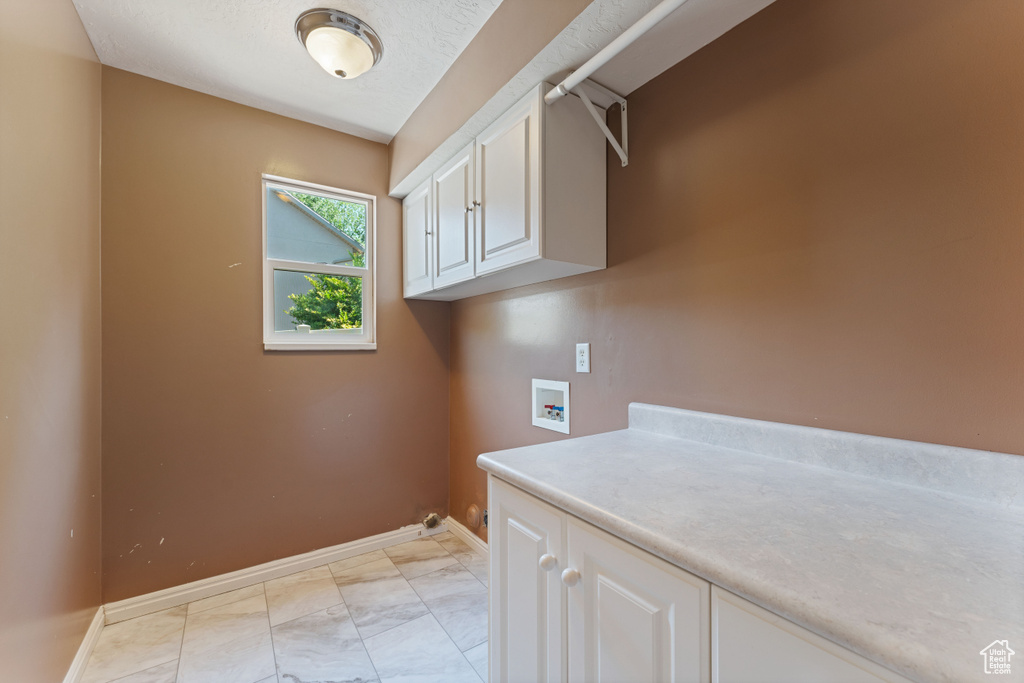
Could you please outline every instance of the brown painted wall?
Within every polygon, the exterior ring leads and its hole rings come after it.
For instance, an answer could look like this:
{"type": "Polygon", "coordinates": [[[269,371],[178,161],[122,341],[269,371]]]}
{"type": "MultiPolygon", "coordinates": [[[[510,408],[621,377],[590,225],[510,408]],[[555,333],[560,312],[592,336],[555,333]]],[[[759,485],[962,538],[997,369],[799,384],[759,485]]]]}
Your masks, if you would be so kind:
{"type": "Polygon", "coordinates": [[[485,500],[485,478],[473,461],[481,452],[565,437],[530,426],[527,408],[530,377],[571,380],[573,437],[625,427],[627,403],[641,401],[775,421],[1024,454],[1024,46],[1024,6],[1017,0],[966,3],[958,0],[780,1],[641,89],[630,97],[630,166],[608,163],[608,270],[459,302],[452,308],[452,515],[464,520],[467,505],[485,500]],[[593,374],[573,374],[573,344],[591,342],[593,374]]]}
{"type": "Polygon", "coordinates": [[[0,292],[0,500],[0,678],[6,681],[58,681],[63,679],[101,601],[100,580],[101,514],[100,483],[100,193],[101,69],[71,0],[5,0],[0,28],[0,292]],[[39,16],[46,16],[46,30],[39,30],[39,16]]]}
{"type": "Polygon", "coordinates": [[[390,164],[389,189],[404,179],[443,142],[454,133],[539,52],[590,4],[590,0],[511,0],[501,3],[475,37],[434,88],[417,108],[396,135],[389,146],[390,164]]]}
{"type": "Polygon", "coordinates": [[[448,487],[448,306],[401,299],[400,203],[387,197],[387,147],[106,67],[103,71],[103,152],[104,600],[112,601],[390,530],[418,521],[429,511],[447,512],[448,487]],[[378,196],[378,350],[374,352],[263,352],[261,318],[261,176],[263,172],[374,194],[378,196]]]}

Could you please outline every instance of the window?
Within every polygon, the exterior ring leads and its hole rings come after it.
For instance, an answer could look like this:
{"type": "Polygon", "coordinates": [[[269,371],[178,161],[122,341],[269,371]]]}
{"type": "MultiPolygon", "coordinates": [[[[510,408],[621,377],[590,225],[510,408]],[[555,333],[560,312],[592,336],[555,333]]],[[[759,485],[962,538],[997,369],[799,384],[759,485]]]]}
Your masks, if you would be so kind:
{"type": "Polygon", "coordinates": [[[372,196],[265,175],[263,181],[264,257],[264,348],[270,350],[375,349],[374,244],[376,199],[372,196]]]}

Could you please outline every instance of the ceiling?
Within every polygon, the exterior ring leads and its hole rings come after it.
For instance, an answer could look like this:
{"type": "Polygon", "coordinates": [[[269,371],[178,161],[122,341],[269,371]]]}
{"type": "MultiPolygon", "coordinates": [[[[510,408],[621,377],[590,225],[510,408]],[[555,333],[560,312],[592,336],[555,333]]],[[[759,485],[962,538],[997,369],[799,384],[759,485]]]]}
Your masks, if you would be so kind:
{"type": "Polygon", "coordinates": [[[380,142],[389,142],[498,6],[501,0],[334,0],[330,6],[361,18],[380,35],[384,44],[384,57],[371,71],[354,80],[341,80],[326,74],[309,56],[294,34],[294,22],[300,13],[317,5],[311,0],[138,0],[73,0],[101,63],[274,113],[380,142]]]}
{"type": "MultiPolygon", "coordinates": [[[[574,69],[578,68],[657,5],[661,0],[593,0],[578,16],[451,136],[437,147],[410,173],[393,184],[388,194],[401,198],[410,192],[443,163],[453,156],[541,81],[557,84],[574,69]]],[[[593,74],[593,80],[625,97],[630,93],[771,4],[775,0],[688,0],[593,74]]],[[[592,90],[590,95],[598,106],[607,107],[613,101],[592,90]]]]}

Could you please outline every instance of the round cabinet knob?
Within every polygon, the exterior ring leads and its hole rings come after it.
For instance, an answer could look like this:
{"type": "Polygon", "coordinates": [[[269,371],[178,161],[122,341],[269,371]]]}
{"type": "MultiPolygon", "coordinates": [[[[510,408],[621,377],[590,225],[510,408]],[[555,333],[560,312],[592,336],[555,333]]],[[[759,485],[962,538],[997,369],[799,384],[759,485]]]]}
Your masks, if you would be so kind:
{"type": "Polygon", "coordinates": [[[543,554],[539,560],[539,567],[545,571],[550,571],[557,566],[557,558],[551,554],[543,554]]]}
{"type": "Polygon", "coordinates": [[[562,583],[568,587],[574,587],[580,580],[580,574],[576,569],[568,568],[562,572],[561,577],[562,583]]]}

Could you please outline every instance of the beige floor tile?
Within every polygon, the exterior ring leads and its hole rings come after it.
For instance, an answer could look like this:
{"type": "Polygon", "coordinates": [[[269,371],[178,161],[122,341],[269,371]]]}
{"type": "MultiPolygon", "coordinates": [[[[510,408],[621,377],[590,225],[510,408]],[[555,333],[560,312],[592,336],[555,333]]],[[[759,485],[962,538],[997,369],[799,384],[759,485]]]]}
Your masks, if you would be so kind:
{"type": "Polygon", "coordinates": [[[278,579],[265,582],[266,598],[272,627],[296,618],[308,615],[342,603],[342,596],[329,568],[325,565],[278,579]]]}
{"type": "Polygon", "coordinates": [[[186,616],[186,606],[181,606],[104,627],[82,679],[82,683],[105,683],[176,660],[179,656],[186,616]]]}
{"type": "Polygon", "coordinates": [[[464,652],[466,658],[480,677],[482,681],[488,681],[488,642],[485,640],[484,642],[471,649],[464,652]]]}
{"type": "Polygon", "coordinates": [[[437,622],[432,615],[427,615],[370,638],[366,638],[364,642],[382,683],[400,682],[405,683],[479,683],[479,678],[474,669],[437,622]]]}
{"type": "Polygon", "coordinates": [[[335,577],[349,611],[363,639],[429,613],[427,608],[390,559],[380,560],[335,573],[335,577]]]}
{"type": "Polygon", "coordinates": [[[461,651],[471,649],[487,639],[487,589],[460,563],[411,580],[411,585],[461,651]]]}
{"type": "Polygon", "coordinates": [[[251,683],[273,677],[276,671],[274,655],[269,626],[265,633],[220,643],[217,647],[197,653],[183,653],[179,668],[177,683],[251,683]]]}
{"type": "Polygon", "coordinates": [[[375,550],[370,552],[337,561],[328,565],[329,569],[333,572],[338,572],[343,571],[365,564],[383,559],[387,557],[383,550],[375,550]]]}
{"type": "Polygon", "coordinates": [[[415,578],[457,563],[457,559],[450,554],[443,546],[431,538],[423,538],[386,548],[385,552],[406,579],[415,578]]]}
{"type": "Polygon", "coordinates": [[[475,551],[467,544],[459,538],[450,532],[444,532],[444,533],[431,537],[441,545],[450,553],[462,562],[464,558],[468,558],[476,555],[475,551]]]}
{"type": "Polygon", "coordinates": [[[464,566],[486,586],[488,585],[489,569],[487,560],[459,538],[449,532],[446,532],[433,537],[464,566]]]}
{"type": "MultiPolygon", "coordinates": [[[[183,667],[192,660],[200,658],[206,653],[225,647],[230,643],[244,639],[250,639],[265,635],[269,636],[270,630],[269,619],[265,597],[261,594],[254,597],[224,605],[197,613],[188,615],[185,626],[181,655],[183,667]]],[[[250,682],[258,679],[254,677],[250,682]]]]}
{"type": "Polygon", "coordinates": [[[292,620],[275,627],[272,631],[279,678],[289,682],[321,681],[335,683],[345,683],[352,682],[369,683],[378,681],[377,675],[346,606],[341,604],[317,613],[292,620]]]}
{"type": "Polygon", "coordinates": [[[178,665],[178,659],[172,661],[119,679],[111,683],[175,683],[177,675],[178,665]]]}
{"type": "Polygon", "coordinates": [[[262,582],[254,585],[230,591],[189,603],[188,608],[188,614],[191,615],[203,611],[251,598],[264,593],[264,586],[262,582]]]}

